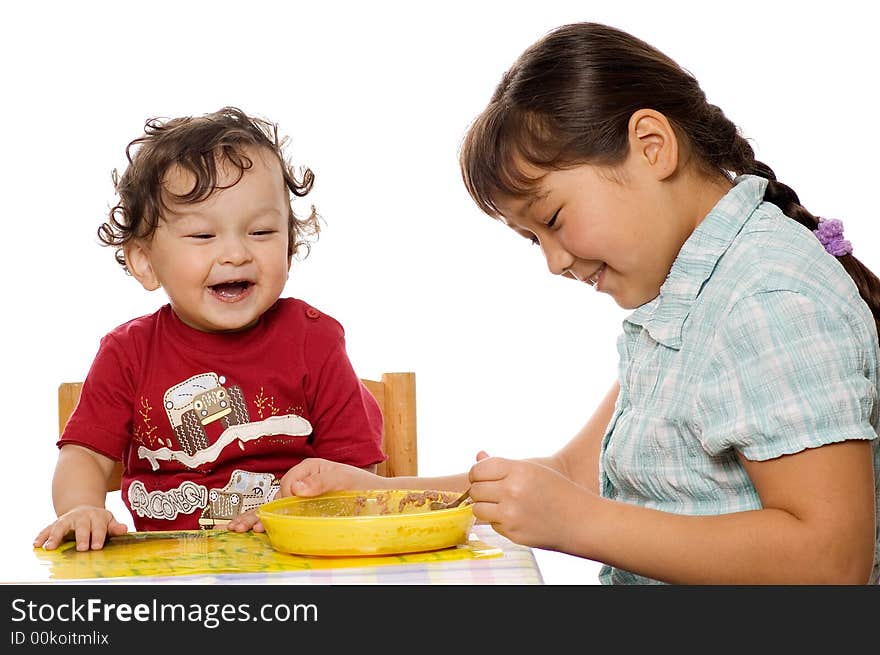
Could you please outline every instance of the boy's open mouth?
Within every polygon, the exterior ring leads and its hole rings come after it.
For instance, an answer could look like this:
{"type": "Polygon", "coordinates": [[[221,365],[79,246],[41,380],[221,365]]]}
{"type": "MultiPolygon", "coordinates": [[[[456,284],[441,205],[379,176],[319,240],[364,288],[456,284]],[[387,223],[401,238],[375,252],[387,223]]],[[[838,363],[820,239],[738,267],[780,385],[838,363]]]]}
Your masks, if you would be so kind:
{"type": "Polygon", "coordinates": [[[240,298],[248,292],[254,283],[244,280],[215,284],[209,287],[213,294],[224,300],[235,300],[240,298]]]}

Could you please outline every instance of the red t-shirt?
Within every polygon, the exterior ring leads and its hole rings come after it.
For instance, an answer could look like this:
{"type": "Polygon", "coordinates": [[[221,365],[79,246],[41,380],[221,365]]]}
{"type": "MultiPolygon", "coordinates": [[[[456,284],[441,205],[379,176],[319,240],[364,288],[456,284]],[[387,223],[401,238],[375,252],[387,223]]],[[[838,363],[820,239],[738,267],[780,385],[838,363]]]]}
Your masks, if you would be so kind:
{"type": "Polygon", "coordinates": [[[155,313],[126,322],[105,336],[84,382],[81,397],[57,445],[79,444],[123,463],[121,495],[132,514],[136,530],[191,529],[218,525],[274,497],[280,477],[304,458],[320,457],[362,467],[385,460],[381,450],[382,418],[377,402],[358,379],[345,351],[344,332],[339,322],[295,298],[281,299],[246,332],[217,334],[198,331],[182,323],[167,304],[155,313]]]}

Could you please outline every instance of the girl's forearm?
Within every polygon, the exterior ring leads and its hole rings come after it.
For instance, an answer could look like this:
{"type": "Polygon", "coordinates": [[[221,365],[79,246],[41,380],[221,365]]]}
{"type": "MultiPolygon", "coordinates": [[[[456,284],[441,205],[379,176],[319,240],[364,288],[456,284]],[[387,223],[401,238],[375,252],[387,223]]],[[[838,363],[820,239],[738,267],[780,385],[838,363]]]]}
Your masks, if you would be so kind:
{"type": "Polygon", "coordinates": [[[453,475],[433,477],[407,476],[392,477],[388,478],[377,476],[379,480],[379,488],[386,489],[406,489],[423,490],[428,489],[446,491],[464,491],[469,485],[467,472],[453,475]]]}
{"type": "Polygon", "coordinates": [[[868,581],[862,567],[839,567],[833,563],[842,559],[829,557],[827,542],[816,538],[816,532],[807,524],[784,510],[766,509],[711,516],[685,516],[596,497],[585,504],[569,551],[646,577],[676,584],[862,584],[868,581]]]}

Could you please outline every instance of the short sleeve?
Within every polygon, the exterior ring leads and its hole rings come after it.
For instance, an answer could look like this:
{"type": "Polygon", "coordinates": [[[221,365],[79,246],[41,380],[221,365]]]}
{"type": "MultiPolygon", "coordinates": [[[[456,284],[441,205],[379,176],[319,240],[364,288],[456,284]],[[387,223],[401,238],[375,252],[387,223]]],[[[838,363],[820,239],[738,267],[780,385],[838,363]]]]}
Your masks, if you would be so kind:
{"type": "Polygon", "coordinates": [[[101,341],[99,349],[83,384],[79,401],[70,418],[57,445],[61,446],[72,443],[84,446],[117,461],[121,460],[130,441],[132,416],[132,399],[134,395],[132,387],[131,366],[121,345],[113,336],[107,335],[101,341]]]}
{"type": "Polygon", "coordinates": [[[375,399],[360,381],[347,355],[342,327],[333,321],[336,329],[317,332],[310,339],[306,349],[307,353],[309,373],[306,391],[310,404],[310,416],[313,428],[313,447],[316,456],[360,467],[364,467],[384,461],[385,456],[381,449],[383,423],[381,411],[375,399]]]}
{"type": "Polygon", "coordinates": [[[872,425],[872,416],[876,413],[877,391],[870,377],[869,345],[847,321],[846,317],[834,314],[803,294],[789,291],[767,291],[743,298],[733,307],[714,339],[714,348],[697,393],[697,429],[703,448],[713,456],[733,447],[750,460],[766,460],[810,448],[851,439],[873,439],[877,437],[872,425]]]}

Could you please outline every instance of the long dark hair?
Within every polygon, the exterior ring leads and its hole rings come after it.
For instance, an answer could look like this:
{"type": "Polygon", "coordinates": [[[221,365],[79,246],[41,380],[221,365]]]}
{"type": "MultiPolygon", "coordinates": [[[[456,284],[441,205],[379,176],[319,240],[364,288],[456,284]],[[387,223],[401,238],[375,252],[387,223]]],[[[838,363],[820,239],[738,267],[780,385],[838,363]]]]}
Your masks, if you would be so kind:
{"type": "MultiPolygon", "coordinates": [[[[267,149],[278,159],[288,193],[298,197],[305,197],[313,187],[314,174],[306,167],[300,180],[283,150],[288,139],[279,137],[277,125],[261,118],[251,117],[236,107],[225,107],[215,112],[196,117],[182,117],[170,119],[151,118],[145,122],[144,135],[130,142],[125,150],[129,164],[122,176],[113,170],[113,182],[120,201],[110,209],[107,220],[98,229],[98,238],[105,245],[116,247],[115,259],[127,271],[123,246],[133,239],[149,239],[157,228],[165,207],[163,177],[171,165],[179,165],[194,176],[195,182],[190,192],[175,198],[180,202],[191,203],[203,201],[219,188],[217,168],[218,158],[223,158],[238,169],[238,176],[229,186],[235,185],[254,163],[242,150],[249,145],[267,149]]],[[[318,217],[313,206],[309,216],[299,219],[288,202],[288,254],[293,257],[303,246],[307,254],[309,247],[307,238],[319,234],[318,217]]]]}
{"type": "MultiPolygon", "coordinates": [[[[501,196],[521,197],[533,190],[537,180],[525,174],[517,164],[522,160],[542,169],[559,169],[583,163],[610,166],[622,163],[628,151],[628,121],[635,111],[649,107],[663,113],[680,136],[686,140],[706,175],[722,175],[729,180],[740,174],[755,174],[768,180],[764,199],[778,206],[786,215],[813,231],[820,220],[804,208],[794,190],[777,180],[773,169],[756,159],[752,147],[719,107],[709,103],[697,80],[668,56],[641,40],[615,28],[595,23],[578,23],[558,27],[526,50],[503,76],[485,110],[472,123],[461,145],[460,162],[465,186],[477,205],[490,216],[501,216],[495,200],[501,196]]],[[[837,258],[854,281],[880,328],[880,280],[854,256],[847,254],[837,258]]]]}

